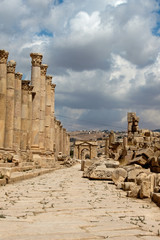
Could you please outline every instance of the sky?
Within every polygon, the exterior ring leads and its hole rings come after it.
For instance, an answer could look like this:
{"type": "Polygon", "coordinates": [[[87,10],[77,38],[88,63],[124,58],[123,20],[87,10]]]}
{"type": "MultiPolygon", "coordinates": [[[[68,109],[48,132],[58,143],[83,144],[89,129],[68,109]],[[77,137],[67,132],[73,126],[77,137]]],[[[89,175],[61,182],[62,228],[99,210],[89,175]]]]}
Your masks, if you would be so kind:
{"type": "Polygon", "coordinates": [[[69,131],[74,130],[96,130],[100,129],[127,130],[127,112],[135,112],[140,118],[139,128],[155,129],[160,128],[160,0],[45,0],[0,0],[0,48],[9,51],[9,60],[13,59],[17,62],[16,71],[23,72],[23,79],[31,79],[31,65],[30,52],[38,52],[43,54],[43,62],[49,66],[47,74],[53,76],[53,81],[56,85],[55,102],[55,115],[69,131]]]}

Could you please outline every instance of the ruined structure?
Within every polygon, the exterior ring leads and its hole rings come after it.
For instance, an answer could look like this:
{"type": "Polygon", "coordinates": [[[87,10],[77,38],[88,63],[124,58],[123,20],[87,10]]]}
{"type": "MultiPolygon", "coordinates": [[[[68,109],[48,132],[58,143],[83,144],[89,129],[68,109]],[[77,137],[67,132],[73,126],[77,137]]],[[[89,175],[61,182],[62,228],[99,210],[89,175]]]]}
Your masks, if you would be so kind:
{"type": "Polygon", "coordinates": [[[115,135],[113,131],[110,132],[109,136],[106,140],[105,147],[105,154],[95,161],[83,160],[83,165],[81,166],[81,170],[84,170],[83,176],[92,179],[97,179],[108,180],[113,181],[118,188],[122,189],[127,192],[127,197],[150,198],[160,207],[160,133],[151,131],[147,129],[139,129],[138,125],[139,121],[139,117],[136,116],[136,113],[128,113],[128,129],[127,134],[123,134],[123,138],[119,141],[116,140],[115,135]]]}
{"type": "Polygon", "coordinates": [[[0,50],[0,160],[1,166],[3,163],[10,162],[15,163],[19,166],[23,166],[25,162],[32,162],[32,165],[40,167],[53,167],[59,153],[60,152],[66,155],[70,155],[70,139],[68,134],[62,125],[60,121],[56,120],[54,113],[55,89],[56,85],[52,83],[52,76],[47,76],[47,70],[48,66],[46,64],[42,64],[42,55],[38,53],[30,53],[32,66],[31,69],[31,80],[22,80],[22,73],[15,72],[16,66],[16,62],[12,60],[7,62],[9,53],[4,50],[0,50]],[[5,158],[6,154],[11,157],[5,158]]]}
{"type": "Polygon", "coordinates": [[[74,151],[74,157],[75,159],[79,159],[83,160],[87,158],[89,159],[93,159],[93,158],[97,157],[97,142],[93,141],[77,141],[75,142],[74,151]]]}

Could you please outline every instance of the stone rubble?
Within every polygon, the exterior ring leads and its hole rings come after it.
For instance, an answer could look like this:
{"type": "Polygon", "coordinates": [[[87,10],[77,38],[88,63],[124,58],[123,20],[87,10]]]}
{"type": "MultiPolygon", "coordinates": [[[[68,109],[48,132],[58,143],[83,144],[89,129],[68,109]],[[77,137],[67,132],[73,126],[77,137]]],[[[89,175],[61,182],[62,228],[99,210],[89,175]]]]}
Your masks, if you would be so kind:
{"type": "Polygon", "coordinates": [[[113,182],[118,188],[127,191],[127,197],[145,198],[149,198],[155,202],[156,204],[160,206],[160,140],[160,133],[155,133],[151,131],[142,129],[140,131],[138,125],[139,121],[139,117],[136,116],[136,113],[128,113],[128,134],[124,137],[123,142],[116,142],[115,135],[112,130],[108,138],[106,140],[105,155],[98,159],[94,160],[83,160],[83,166],[82,170],[84,170],[83,177],[86,177],[90,179],[109,180],[113,182]],[[114,168],[116,165],[116,169],[114,168]]]}

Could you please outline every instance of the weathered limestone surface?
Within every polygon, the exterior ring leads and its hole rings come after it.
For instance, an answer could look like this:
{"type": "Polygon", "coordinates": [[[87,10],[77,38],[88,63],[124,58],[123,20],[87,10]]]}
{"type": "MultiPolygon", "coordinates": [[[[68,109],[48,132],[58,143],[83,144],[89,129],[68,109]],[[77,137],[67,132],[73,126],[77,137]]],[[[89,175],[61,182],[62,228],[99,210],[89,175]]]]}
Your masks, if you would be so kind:
{"type": "Polygon", "coordinates": [[[0,148],[4,148],[5,131],[6,115],[6,103],[7,85],[7,66],[8,52],[4,50],[0,50],[0,87],[0,121],[0,148]]]}
{"type": "Polygon", "coordinates": [[[52,240],[78,240],[82,239],[93,240],[111,239],[124,240],[158,240],[159,226],[160,219],[159,208],[153,203],[144,199],[143,201],[138,199],[126,198],[126,193],[120,190],[116,190],[114,185],[108,184],[107,181],[91,181],[81,177],[82,173],[79,169],[79,165],[70,168],[59,170],[46,175],[37,177],[37,178],[2,187],[0,192],[1,206],[0,215],[1,213],[0,224],[0,239],[6,240],[17,239],[15,240],[30,239],[35,240],[39,239],[52,240]]]}
{"type": "Polygon", "coordinates": [[[60,121],[56,130],[56,126],[54,118],[55,84],[52,83],[52,76],[46,76],[47,66],[48,65],[42,64],[42,55],[38,53],[32,53],[30,54],[32,61],[31,76],[31,80],[22,80],[22,73],[15,73],[16,62],[12,60],[7,63],[8,56],[8,52],[4,50],[0,50],[0,126],[0,161],[1,167],[10,167],[16,169],[17,165],[23,171],[26,166],[29,168],[38,168],[43,167],[50,168],[55,166],[55,161],[59,153],[60,147],[55,143],[63,144],[61,153],[67,157],[63,159],[68,161],[63,164],[69,164],[69,158],[70,138],[60,121]],[[63,141],[60,134],[60,133],[60,125],[63,133],[63,141]]]}
{"type": "Polygon", "coordinates": [[[5,134],[5,140],[4,147],[9,149],[13,150],[13,143],[14,125],[14,118],[15,100],[15,74],[16,62],[12,60],[8,62],[7,67],[7,88],[6,105],[6,109],[5,134]]]}

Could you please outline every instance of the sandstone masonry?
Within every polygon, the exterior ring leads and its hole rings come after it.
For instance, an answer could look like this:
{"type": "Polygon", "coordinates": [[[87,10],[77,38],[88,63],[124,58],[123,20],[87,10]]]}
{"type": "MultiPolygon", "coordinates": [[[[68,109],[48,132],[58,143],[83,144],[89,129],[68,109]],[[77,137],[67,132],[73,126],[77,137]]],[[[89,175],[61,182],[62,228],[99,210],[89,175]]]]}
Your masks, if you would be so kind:
{"type": "Polygon", "coordinates": [[[4,50],[0,50],[0,126],[0,160],[1,168],[5,164],[12,163],[12,167],[15,164],[20,167],[24,166],[28,162],[32,163],[33,166],[40,167],[53,167],[58,157],[60,151],[62,155],[69,156],[70,154],[70,139],[69,135],[63,127],[60,121],[56,120],[54,115],[55,109],[54,110],[55,90],[56,85],[52,83],[52,76],[47,76],[47,65],[42,63],[43,56],[39,53],[30,53],[32,66],[31,69],[31,80],[22,80],[22,73],[16,72],[16,62],[12,60],[7,62],[9,53],[4,50]],[[9,157],[3,157],[7,155],[9,157]]]}

